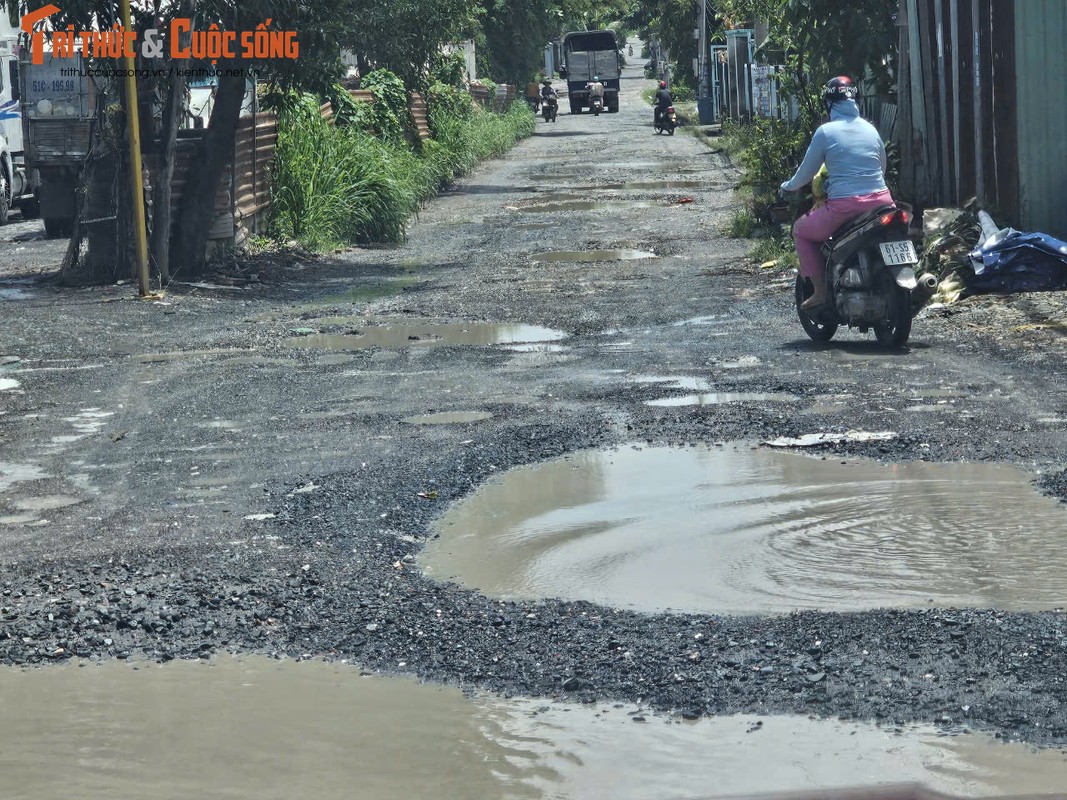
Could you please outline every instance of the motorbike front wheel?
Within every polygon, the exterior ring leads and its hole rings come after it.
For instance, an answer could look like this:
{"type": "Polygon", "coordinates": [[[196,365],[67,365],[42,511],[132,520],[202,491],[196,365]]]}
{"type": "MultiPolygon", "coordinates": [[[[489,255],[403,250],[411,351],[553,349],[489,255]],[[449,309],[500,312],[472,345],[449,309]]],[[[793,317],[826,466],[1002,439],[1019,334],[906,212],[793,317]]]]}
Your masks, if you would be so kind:
{"type": "Polygon", "coordinates": [[[669,125],[667,130],[668,134],[669,135],[673,135],[675,130],[675,126],[673,125],[669,125]]]}
{"type": "Polygon", "coordinates": [[[834,335],[838,328],[838,323],[826,323],[820,322],[811,317],[800,305],[813,294],[814,290],[810,285],[810,281],[799,274],[796,279],[795,292],[795,304],[799,319],[807,335],[814,341],[822,342],[829,341],[834,335]]]}
{"type": "Polygon", "coordinates": [[[912,324],[912,313],[910,293],[895,283],[892,278],[887,276],[888,283],[889,317],[886,321],[873,326],[876,337],[879,343],[888,347],[901,347],[905,345],[910,335],[912,324]]]}

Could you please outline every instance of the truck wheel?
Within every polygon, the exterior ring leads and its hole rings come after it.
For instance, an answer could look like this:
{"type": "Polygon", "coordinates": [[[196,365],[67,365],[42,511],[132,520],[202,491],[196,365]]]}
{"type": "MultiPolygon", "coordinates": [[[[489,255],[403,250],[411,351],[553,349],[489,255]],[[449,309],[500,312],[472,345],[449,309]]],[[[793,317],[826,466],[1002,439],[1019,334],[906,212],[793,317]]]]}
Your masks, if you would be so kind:
{"type": "Polygon", "coordinates": [[[580,102],[573,101],[572,99],[569,103],[570,109],[570,113],[575,114],[580,114],[582,110],[582,106],[580,102]]]}
{"type": "Polygon", "coordinates": [[[9,213],[8,185],[9,186],[5,172],[0,169],[0,225],[7,224],[9,213]]]}
{"type": "Polygon", "coordinates": [[[44,217],[44,225],[47,236],[53,238],[59,238],[68,237],[72,234],[73,221],[71,218],[61,217],[44,217]]]}

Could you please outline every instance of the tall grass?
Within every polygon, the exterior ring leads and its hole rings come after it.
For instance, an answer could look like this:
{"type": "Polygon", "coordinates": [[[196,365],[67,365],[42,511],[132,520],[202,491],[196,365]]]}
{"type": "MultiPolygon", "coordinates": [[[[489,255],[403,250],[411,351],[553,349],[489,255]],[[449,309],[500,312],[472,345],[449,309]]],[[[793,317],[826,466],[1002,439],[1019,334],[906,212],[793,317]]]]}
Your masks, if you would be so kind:
{"type": "Polygon", "coordinates": [[[503,154],[520,139],[533,133],[535,121],[526,106],[517,104],[505,114],[479,110],[465,119],[439,115],[434,118],[435,139],[425,142],[419,154],[401,144],[384,141],[354,127],[332,127],[313,115],[293,113],[282,119],[272,178],[271,234],[277,238],[295,239],[315,251],[365,242],[393,243],[403,240],[406,222],[422,203],[456,177],[469,171],[482,160],[503,154]]]}

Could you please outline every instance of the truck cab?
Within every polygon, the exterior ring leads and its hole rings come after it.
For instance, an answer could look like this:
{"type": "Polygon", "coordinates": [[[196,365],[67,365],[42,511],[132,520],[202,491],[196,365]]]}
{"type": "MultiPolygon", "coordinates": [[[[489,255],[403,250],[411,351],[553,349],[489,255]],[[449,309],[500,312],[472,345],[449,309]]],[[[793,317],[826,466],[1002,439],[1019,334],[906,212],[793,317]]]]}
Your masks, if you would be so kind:
{"type": "Polygon", "coordinates": [[[39,212],[39,206],[30,175],[26,168],[22,122],[20,75],[18,57],[18,29],[10,17],[4,10],[0,10],[0,224],[6,223],[10,209],[16,207],[20,208],[24,218],[36,217],[39,212]]]}
{"type": "Polygon", "coordinates": [[[586,85],[597,75],[605,88],[604,97],[605,110],[611,113],[618,112],[621,70],[617,39],[615,31],[608,29],[595,31],[575,31],[566,33],[562,40],[563,64],[559,74],[567,81],[569,102],[571,113],[581,113],[582,109],[589,106],[589,97],[586,85]]]}

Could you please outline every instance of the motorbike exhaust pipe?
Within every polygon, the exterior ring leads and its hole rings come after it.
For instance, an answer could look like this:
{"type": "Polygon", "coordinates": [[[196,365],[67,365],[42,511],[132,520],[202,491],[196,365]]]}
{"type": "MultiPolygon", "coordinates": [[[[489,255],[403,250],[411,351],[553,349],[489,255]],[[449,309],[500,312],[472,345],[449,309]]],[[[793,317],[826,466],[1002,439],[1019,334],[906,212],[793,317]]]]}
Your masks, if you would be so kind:
{"type": "Polygon", "coordinates": [[[912,292],[912,303],[914,308],[921,308],[934,294],[937,290],[939,283],[938,277],[928,272],[918,277],[917,282],[918,284],[912,292]]]}

